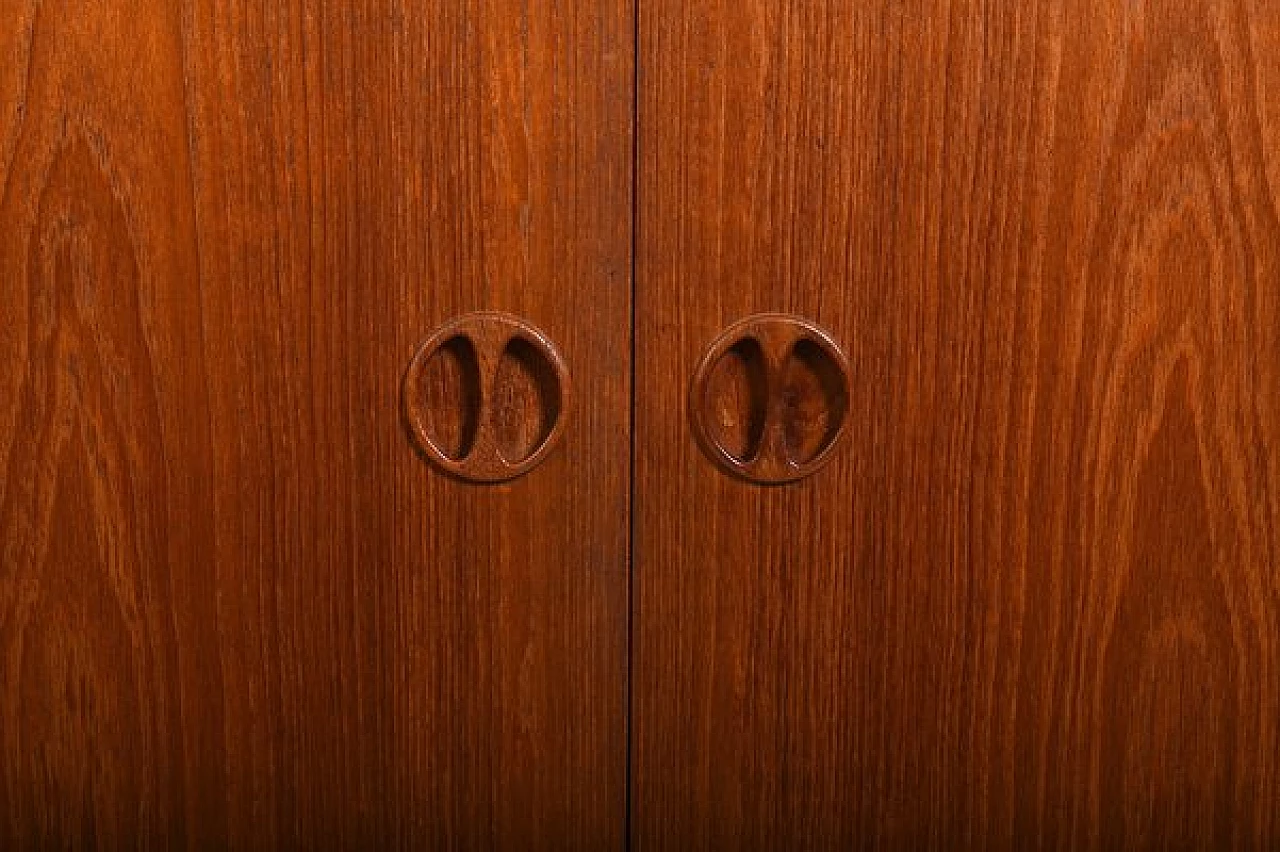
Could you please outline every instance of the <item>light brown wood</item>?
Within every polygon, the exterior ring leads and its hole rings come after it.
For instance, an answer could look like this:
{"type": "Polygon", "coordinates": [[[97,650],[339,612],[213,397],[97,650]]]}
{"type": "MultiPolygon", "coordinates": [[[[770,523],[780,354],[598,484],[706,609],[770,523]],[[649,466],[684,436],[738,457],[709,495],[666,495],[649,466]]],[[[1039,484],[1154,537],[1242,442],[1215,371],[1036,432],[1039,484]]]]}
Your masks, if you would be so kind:
{"type": "Polygon", "coordinates": [[[0,574],[0,848],[618,848],[624,828],[633,9],[626,3],[182,0],[11,0],[0,11],[0,574]],[[455,315],[479,309],[511,311],[544,330],[559,345],[585,404],[570,411],[562,442],[538,469],[510,485],[479,489],[434,472],[415,452],[398,397],[405,368],[427,332],[455,315]]]}
{"type": "Polygon", "coordinates": [[[636,391],[632,815],[635,849],[1269,849],[1280,845],[1280,133],[1280,7],[1257,0],[1037,0],[1019,3],[801,0],[648,0],[640,6],[640,136],[636,391]],[[729,323],[763,310],[802,315],[831,330],[851,358],[850,436],[829,466],[796,485],[765,489],[727,477],[700,452],[687,427],[686,388],[701,355],[729,323]]]}

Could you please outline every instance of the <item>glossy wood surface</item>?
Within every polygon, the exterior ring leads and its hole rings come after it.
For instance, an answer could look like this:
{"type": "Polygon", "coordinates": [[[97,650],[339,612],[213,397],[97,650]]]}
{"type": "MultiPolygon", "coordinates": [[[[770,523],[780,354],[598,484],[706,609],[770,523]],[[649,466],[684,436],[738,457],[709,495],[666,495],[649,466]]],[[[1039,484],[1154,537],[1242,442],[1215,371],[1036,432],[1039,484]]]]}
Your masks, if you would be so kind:
{"type": "Polygon", "coordinates": [[[619,848],[624,830],[633,9],[623,1],[406,3],[400,0],[7,0],[0,20],[0,848],[619,848]],[[581,397],[556,451],[532,474],[503,487],[471,487],[438,474],[415,453],[400,407],[401,378],[421,339],[451,316],[478,309],[508,310],[542,328],[560,346],[581,397]]]}
{"type": "Polygon", "coordinates": [[[1280,845],[1280,22],[1280,6],[1261,0],[1041,0],[1018,3],[924,0],[647,0],[640,5],[640,157],[638,192],[632,824],[636,849],[1273,849],[1280,845]],[[763,489],[726,476],[699,452],[688,427],[687,384],[702,354],[728,324],[760,311],[796,313],[829,328],[851,358],[850,435],[831,464],[799,484],[763,489]]]}

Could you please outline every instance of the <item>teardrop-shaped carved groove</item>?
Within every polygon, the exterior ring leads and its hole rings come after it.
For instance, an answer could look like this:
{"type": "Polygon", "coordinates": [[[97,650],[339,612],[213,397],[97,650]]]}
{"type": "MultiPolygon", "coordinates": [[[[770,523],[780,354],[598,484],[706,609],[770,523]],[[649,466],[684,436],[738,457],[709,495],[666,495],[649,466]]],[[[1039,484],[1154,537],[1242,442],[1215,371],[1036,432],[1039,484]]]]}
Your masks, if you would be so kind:
{"type": "Polygon", "coordinates": [[[767,367],[760,343],[755,338],[744,338],[733,345],[714,363],[708,375],[702,400],[704,421],[714,441],[727,453],[740,462],[747,462],[755,458],[760,450],[766,422],[768,400],[767,367]]]}
{"type": "Polygon", "coordinates": [[[474,345],[470,339],[458,334],[445,342],[427,361],[418,379],[418,392],[424,419],[423,425],[432,443],[447,457],[456,461],[465,459],[473,448],[478,429],[480,405],[480,368],[474,345]]]}
{"type": "Polygon", "coordinates": [[[826,350],[809,338],[803,338],[793,347],[783,366],[779,403],[779,417],[787,459],[797,465],[807,464],[819,456],[837,437],[847,409],[847,395],[841,367],[826,350]]]}
{"type": "Polygon", "coordinates": [[[542,352],[522,336],[516,336],[509,341],[500,358],[493,383],[491,404],[493,413],[494,442],[503,459],[513,464],[519,464],[534,455],[550,435],[560,415],[561,397],[559,380],[554,366],[542,352]]]}

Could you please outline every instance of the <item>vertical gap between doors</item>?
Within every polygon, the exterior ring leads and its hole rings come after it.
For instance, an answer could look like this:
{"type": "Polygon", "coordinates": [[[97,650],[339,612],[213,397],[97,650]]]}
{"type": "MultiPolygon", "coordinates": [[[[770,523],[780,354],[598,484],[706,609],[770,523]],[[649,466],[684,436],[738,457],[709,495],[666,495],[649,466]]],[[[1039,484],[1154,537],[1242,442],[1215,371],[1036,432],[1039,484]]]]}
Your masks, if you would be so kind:
{"type": "Polygon", "coordinates": [[[631,207],[630,288],[630,397],[629,430],[627,578],[627,621],[625,693],[624,830],[624,851],[631,852],[633,845],[633,757],[635,607],[636,595],[635,559],[636,553],[636,480],[637,349],[637,320],[638,262],[640,219],[639,192],[640,158],[640,88],[641,0],[632,0],[632,39],[633,43],[630,201],[631,207]]]}

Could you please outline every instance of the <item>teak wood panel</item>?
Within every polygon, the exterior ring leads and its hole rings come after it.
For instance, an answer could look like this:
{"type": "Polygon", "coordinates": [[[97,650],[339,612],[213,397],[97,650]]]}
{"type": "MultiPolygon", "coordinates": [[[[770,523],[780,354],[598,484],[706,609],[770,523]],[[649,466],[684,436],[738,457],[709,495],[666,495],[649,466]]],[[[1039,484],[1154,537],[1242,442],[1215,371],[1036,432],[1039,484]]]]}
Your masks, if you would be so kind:
{"type": "Polygon", "coordinates": [[[1019,3],[907,0],[647,0],[640,5],[633,709],[633,818],[636,849],[827,848],[921,849],[1276,848],[1280,841],[1280,6],[1261,0],[1037,0],[1019,3]],[[849,354],[852,374],[848,441],[831,465],[799,484],[764,489],[726,477],[698,451],[687,424],[687,382],[703,352],[726,325],[760,311],[794,312],[828,328],[849,354]]]}
{"type": "Polygon", "coordinates": [[[633,10],[625,0],[410,2],[406,0],[142,0],[6,0],[0,13],[0,668],[0,847],[308,848],[620,846],[624,829],[633,10]],[[508,310],[545,330],[565,355],[580,399],[557,452],[529,476],[502,487],[474,488],[436,473],[415,453],[399,408],[400,381],[420,339],[458,312],[508,310]]]}

